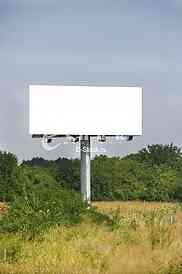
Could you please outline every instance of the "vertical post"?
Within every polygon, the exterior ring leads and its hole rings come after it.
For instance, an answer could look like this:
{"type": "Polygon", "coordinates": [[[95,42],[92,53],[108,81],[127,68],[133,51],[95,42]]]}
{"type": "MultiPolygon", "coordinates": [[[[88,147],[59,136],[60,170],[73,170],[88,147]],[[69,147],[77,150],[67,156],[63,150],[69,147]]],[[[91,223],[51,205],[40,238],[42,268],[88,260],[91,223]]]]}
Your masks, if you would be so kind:
{"type": "Polygon", "coordinates": [[[80,145],[81,163],[81,193],[84,201],[86,201],[88,205],[90,204],[91,200],[90,181],[90,136],[88,135],[82,135],[80,141],[80,145]]]}

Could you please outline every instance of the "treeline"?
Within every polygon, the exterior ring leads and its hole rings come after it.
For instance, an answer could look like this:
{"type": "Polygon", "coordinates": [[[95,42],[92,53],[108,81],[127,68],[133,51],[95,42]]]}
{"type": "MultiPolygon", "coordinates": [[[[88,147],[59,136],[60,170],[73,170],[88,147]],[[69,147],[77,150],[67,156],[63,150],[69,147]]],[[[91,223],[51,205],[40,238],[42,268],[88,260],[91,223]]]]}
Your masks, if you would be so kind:
{"type": "MultiPolygon", "coordinates": [[[[91,162],[92,167],[91,184],[91,188],[92,200],[135,200],[158,201],[182,201],[182,158],[180,148],[172,144],[168,145],[157,145],[148,146],[135,154],[131,154],[123,158],[117,157],[108,157],[104,155],[95,157],[91,162]]],[[[80,159],[72,159],[60,158],[54,161],[41,158],[34,158],[30,161],[25,161],[18,167],[16,157],[10,153],[6,153],[0,152],[0,200],[5,201],[11,200],[14,196],[22,192],[24,188],[40,185],[46,188],[56,184],[63,187],[64,189],[80,191],[80,159]]]]}
{"type": "MultiPolygon", "coordinates": [[[[135,154],[131,154],[123,158],[117,157],[108,157],[104,155],[98,156],[93,159],[91,163],[92,167],[91,186],[92,200],[135,200],[158,201],[182,201],[182,156],[180,148],[172,144],[166,145],[158,145],[150,145],[135,154]]],[[[33,168],[38,167],[48,172],[57,181],[64,186],[80,192],[80,159],[72,159],[60,158],[55,161],[50,161],[39,158],[34,158],[30,161],[26,161],[21,165],[33,168]]]]}

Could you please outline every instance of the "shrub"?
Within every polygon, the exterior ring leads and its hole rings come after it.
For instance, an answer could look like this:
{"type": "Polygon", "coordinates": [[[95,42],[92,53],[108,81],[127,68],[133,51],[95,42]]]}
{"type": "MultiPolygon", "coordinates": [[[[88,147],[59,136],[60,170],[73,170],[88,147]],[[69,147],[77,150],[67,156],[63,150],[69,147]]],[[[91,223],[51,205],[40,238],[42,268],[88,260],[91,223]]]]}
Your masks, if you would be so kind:
{"type": "Polygon", "coordinates": [[[19,194],[21,191],[20,183],[19,179],[20,179],[19,173],[18,171],[17,160],[16,156],[11,153],[5,152],[0,152],[0,201],[5,202],[5,201],[8,202],[13,200],[15,195],[19,194]]]}
{"type": "Polygon", "coordinates": [[[12,202],[10,206],[7,214],[2,217],[0,221],[0,234],[5,232],[10,233],[20,232],[22,236],[28,234],[28,237],[35,237],[36,234],[48,229],[50,226],[62,224],[66,225],[78,223],[81,219],[81,216],[87,206],[83,203],[79,194],[72,191],[63,189],[59,186],[49,187],[43,187],[40,185],[26,193],[26,195],[17,197],[13,203],[12,202]]]}

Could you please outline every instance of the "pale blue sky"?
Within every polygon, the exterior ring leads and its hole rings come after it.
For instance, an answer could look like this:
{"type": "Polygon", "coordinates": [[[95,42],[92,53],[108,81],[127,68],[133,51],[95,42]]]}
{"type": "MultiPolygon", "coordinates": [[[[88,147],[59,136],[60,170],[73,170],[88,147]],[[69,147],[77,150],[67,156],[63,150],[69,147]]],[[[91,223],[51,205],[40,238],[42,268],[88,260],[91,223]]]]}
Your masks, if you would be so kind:
{"type": "Polygon", "coordinates": [[[142,86],[144,94],[144,135],[135,139],[133,143],[106,145],[108,155],[123,155],[130,152],[134,152],[151,143],[166,143],[173,142],[178,145],[182,146],[182,128],[181,124],[182,108],[182,91],[181,87],[182,69],[182,0],[168,0],[148,1],[144,0],[102,1],[94,0],[90,1],[32,0],[0,0],[0,149],[6,149],[17,154],[21,158],[30,158],[35,155],[51,158],[56,158],[60,156],[75,157],[75,145],[70,145],[48,153],[43,150],[38,140],[32,140],[28,133],[28,84],[110,85],[131,86],[142,86]]]}

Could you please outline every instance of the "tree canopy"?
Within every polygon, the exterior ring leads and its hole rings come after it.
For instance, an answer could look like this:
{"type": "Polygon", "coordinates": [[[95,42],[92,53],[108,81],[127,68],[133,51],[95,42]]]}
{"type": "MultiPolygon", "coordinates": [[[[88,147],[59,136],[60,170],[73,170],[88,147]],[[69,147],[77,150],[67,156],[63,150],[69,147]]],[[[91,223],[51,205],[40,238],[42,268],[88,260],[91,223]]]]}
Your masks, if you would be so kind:
{"type": "MultiPolygon", "coordinates": [[[[164,201],[182,201],[182,160],[180,148],[171,143],[168,145],[157,144],[148,146],[137,153],[128,155],[124,158],[114,157],[108,157],[105,155],[96,156],[91,162],[92,169],[91,180],[91,190],[92,200],[133,200],[164,201]]],[[[35,188],[40,185],[45,188],[55,185],[59,185],[65,188],[74,190],[80,192],[80,159],[75,159],[59,158],[55,161],[51,161],[40,158],[34,158],[30,161],[25,161],[18,167],[16,156],[10,153],[0,152],[0,200],[11,200],[16,195],[22,192],[25,188],[35,188]]]]}

